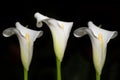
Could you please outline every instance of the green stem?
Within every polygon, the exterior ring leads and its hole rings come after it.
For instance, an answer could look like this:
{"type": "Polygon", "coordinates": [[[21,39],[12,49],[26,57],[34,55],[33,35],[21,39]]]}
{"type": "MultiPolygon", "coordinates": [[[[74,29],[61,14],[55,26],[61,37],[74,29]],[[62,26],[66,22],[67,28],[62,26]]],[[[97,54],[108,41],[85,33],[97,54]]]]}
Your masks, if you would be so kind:
{"type": "Polygon", "coordinates": [[[96,72],[96,80],[100,80],[100,74],[96,72]]]}
{"type": "Polygon", "coordinates": [[[24,80],[28,80],[28,72],[24,67],[24,80]]]}
{"type": "Polygon", "coordinates": [[[61,80],[61,64],[60,59],[59,61],[56,57],[56,61],[57,71],[57,80],[61,80]]]}

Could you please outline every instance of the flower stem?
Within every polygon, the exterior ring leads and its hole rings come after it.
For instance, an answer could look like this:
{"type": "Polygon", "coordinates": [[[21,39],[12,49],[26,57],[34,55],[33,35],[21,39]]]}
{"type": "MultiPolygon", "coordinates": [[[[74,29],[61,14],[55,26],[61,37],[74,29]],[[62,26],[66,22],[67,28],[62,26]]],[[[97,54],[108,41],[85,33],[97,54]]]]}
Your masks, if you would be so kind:
{"type": "Polygon", "coordinates": [[[100,80],[100,74],[96,72],[96,80],[100,80]]]}
{"type": "Polygon", "coordinates": [[[61,64],[60,60],[56,58],[56,62],[57,70],[57,80],[61,80],[61,64]]]}
{"type": "Polygon", "coordinates": [[[28,80],[28,72],[24,67],[24,80],[28,80]]]}

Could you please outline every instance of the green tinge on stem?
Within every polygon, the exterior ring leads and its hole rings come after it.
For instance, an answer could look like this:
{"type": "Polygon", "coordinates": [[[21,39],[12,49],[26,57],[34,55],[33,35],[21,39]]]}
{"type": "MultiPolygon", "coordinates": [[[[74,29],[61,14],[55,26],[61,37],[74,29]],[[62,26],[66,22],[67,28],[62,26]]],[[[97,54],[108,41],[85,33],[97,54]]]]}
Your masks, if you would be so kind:
{"type": "Polygon", "coordinates": [[[100,73],[99,75],[96,71],[96,80],[100,80],[100,73]]]}
{"type": "Polygon", "coordinates": [[[59,59],[57,58],[56,57],[56,61],[57,71],[57,80],[61,80],[61,63],[59,59]]]}
{"type": "Polygon", "coordinates": [[[24,80],[28,80],[28,72],[24,67],[24,80]]]}

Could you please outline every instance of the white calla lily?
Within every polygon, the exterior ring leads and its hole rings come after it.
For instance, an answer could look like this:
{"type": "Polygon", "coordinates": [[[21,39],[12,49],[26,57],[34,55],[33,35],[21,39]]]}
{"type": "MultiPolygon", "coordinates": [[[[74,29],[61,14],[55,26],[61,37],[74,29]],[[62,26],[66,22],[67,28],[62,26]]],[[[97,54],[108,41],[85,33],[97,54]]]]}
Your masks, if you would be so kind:
{"type": "Polygon", "coordinates": [[[51,31],[53,39],[54,49],[56,56],[60,61],[62,61],[64,54],[67,43],[68,38],[73,24],[73,22],[66,22],[60,21],[52,18],[46,17],[48,16],[43,16],[43,15],[39,13],[35,13],[35,17],[37,20],[37,26],[40,27],[42,26],[41,22],[42,24],[42,21],[46,23],[49,27],[51,31]]]}
{"type": "Polygon", "coordinates": [[[110,40],[111,39],[115,38],[117,35],[118,34],[117,31],[109,31],[96,26],[97,25],[94,25],[91,21],[89,22],[88,23],[88,27],[89,25],[88,29],[87,27],[78,28],[78,29],[74,31],[74,35],[77,37],[81,37],[87,34],[88,34],[91,40],[93,52],[93,60],[94,64],[97,74],[101,75],[102,69],[104,65],[106,56],[106,52],[107,44],[110,40]]]}
{"type": "Polygon", "coordinates": [[[6,29],[3,31],[3,35],[6,37],[9,37],[13,35],[14,34],[16,34],[20,43],[21,58],[23,66],[24,66],[24,67],[28,72],[30,64],[32,59],[33,51],[34,42],[36,39],[37,38],[42,36],[43,32],[41,31],[37,31],[29,29],[23,26],[18,22],[16,22],[16,28],[10,28],[6,29]]]}

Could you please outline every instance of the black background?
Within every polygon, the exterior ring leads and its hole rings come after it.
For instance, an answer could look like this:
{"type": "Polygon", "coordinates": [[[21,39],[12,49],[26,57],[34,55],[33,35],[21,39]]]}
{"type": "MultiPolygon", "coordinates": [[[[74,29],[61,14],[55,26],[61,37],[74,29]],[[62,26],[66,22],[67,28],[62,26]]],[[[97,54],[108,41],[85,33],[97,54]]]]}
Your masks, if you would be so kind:
{"type": "MultiPolygon", "coordinates": [[[[100,1],[96,2],[86,1],[75,1],[77,0],[72,1],[58,0],[54,1],[48,0],[37,0],[27,1],[18,0],[14,1],[10,0],[10,1],[5,0],[3,1],[1,0],[0,3],[0,80],[23,80],[23,69],[22,64],[20,58],[20,49],[18,40],[16,36],[15,35],[11,37],[7,38],[3,37],[2,34],[3,30],[10,27],[15,27],[15,22],[20,22],[23,26],[29,25],[29,28],[37,30],[42,30],[44,31],[44,35],[40,38],[35,41],[34,48],[33,58],[30,66],[29,75],[29,80],[56,80],[56,69],[55,58],[52,41],[52,37],[49,28],[44,24],[42,28],[40,29],[36,27],[36,21],[34,17],[35,12],[39,12],[49,17],[64,21],[73,21],[74,23],[68,42],[67,48],[66,49],[64,58],[62,64],[62,80],[95,80],[95,72],[94,67],[92,61],[92,48],[90,40],[88,36],[84,36],[84,37],[78,39],[73,36],[73,31],[78,28],[81,27],[87,27],[88,20],[89,21],[93,21],[94,24],[98,25],[102,24],[102,28],[107,29],[113,31],[120,31],[120,4],[117,2],[104,2],[100,1]]],[[[119,33],[116,38],[112,40],[108,43],[106,60],[105,63],[101,77],[101,80],[119,80],[120,62],[119,63],[120,53],[120,38],[119,33]]]]}

